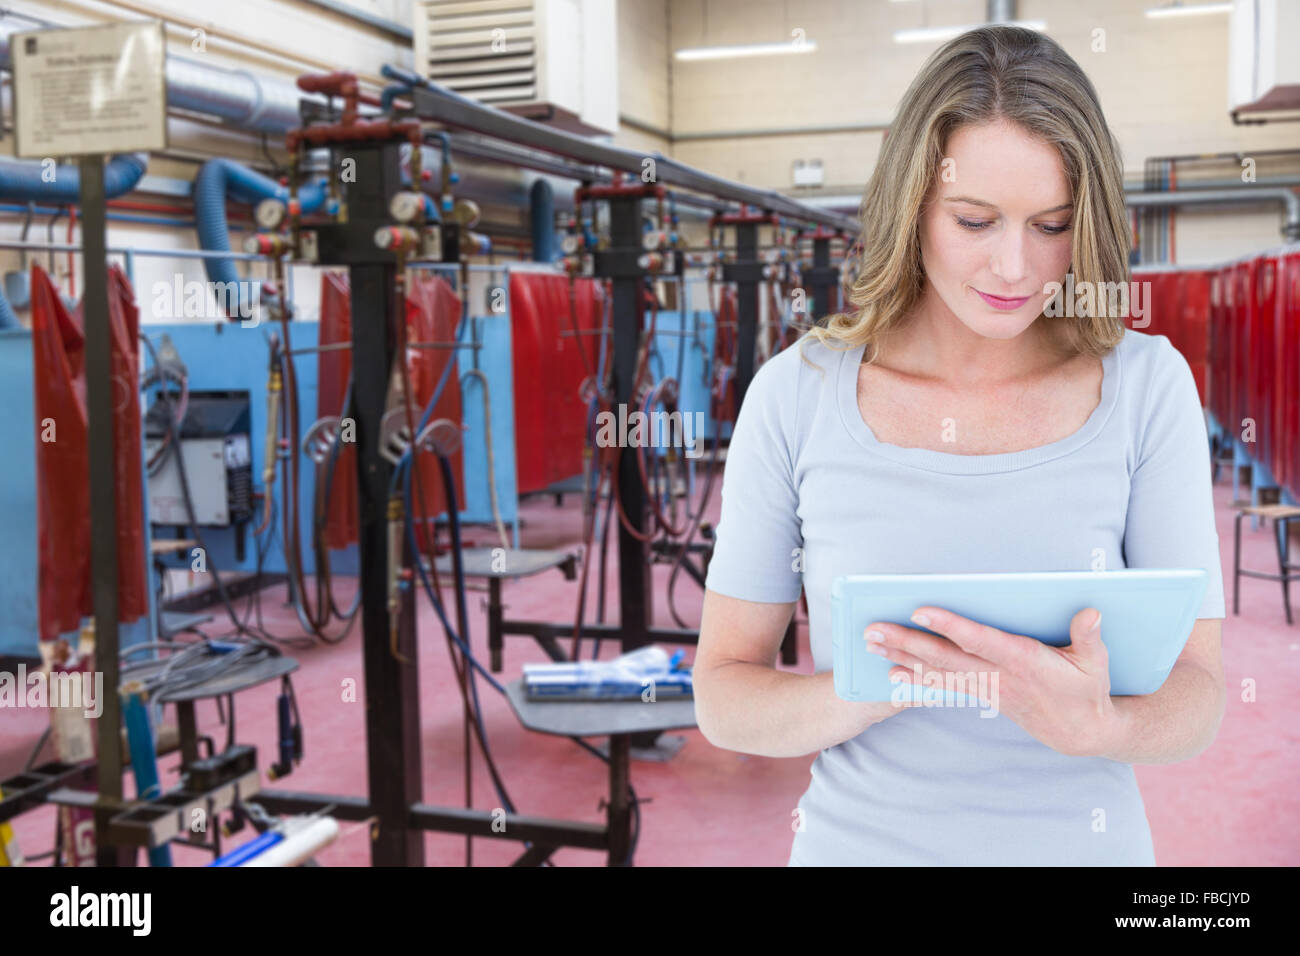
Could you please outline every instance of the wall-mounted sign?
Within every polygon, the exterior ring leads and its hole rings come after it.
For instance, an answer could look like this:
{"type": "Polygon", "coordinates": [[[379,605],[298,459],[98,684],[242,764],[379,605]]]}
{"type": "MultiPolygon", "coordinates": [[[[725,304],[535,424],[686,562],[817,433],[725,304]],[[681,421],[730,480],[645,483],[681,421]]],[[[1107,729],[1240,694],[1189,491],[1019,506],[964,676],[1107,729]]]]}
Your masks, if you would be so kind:
{"type": "Polygon", "coordinates": [[[16,155],[31,158],[156,150],[166,148],[165,38],[161,21],[118,23],[95,27],[48,30],[12,34],[10,44],[14,78],[16,155]]]}

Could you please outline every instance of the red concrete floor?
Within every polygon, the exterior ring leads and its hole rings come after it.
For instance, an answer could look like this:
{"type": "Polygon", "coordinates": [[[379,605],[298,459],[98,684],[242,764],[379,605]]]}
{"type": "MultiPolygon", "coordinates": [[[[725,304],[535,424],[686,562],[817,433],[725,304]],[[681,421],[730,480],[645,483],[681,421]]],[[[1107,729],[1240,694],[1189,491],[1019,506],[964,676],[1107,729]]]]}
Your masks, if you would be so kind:
{"type": "MultiPolygon", "coordinates": [[[[1278,583],[1243,579],[1241,617],[1228,616],[1224,630],[1225,678],[1229,691],[1226,716],[1215,744],[1196,758],[1176,765],[1137,767],[1160,865],[1298,865],[1300,857],[1300,590],[1296,589],[1297,625],[1286,626],[1278,583]],[[1242,681],[1255,681],[1256,701],[1242,701],[1242,681]]],[[[806,786],[812,757],[785,759],[753,757],[715,749],[696,731],[686,731],[684,748],[669,763],[632,762],[632,782],[643,802],[638,865],[785,865],[792,837],[792,811],[806,786]]],[[[364,698],[359,635],[338,646],[300,651],[295,686],[305,725],[305,761],[289,778],[265,786],[302,791],[365,795],[364,698]],[[349,677],[356,682],[358,702],[343,702],[342,686],[349,677]]],[[[515,805],[522,813],[597,823],[604,819],[598,804],[607,792],[606,765],[570,741],[522,730],[504,698],[479,684],[490,745],[515,805]]],[[[425,803],[464,806],[461,708],[440,627],[431,608],[420,602],[420,673],[425,803]]],[[[556,572],[505,585],[505,597],[511,617],[571,621],[578,587],[556,572]]],[[[522,508],[524,547],[571,547],[581,536],[576,495],[558,509],[550,498],[533,498],[522,508]]],[[[274,759],[276,682],[238,696],[238,740],[256,745],[263,767],[274,759]]],[[[0,741],[0,777],[19,770],[44,725],[42,712],[11,711],[0,741]]],[[[317,857],[324,866],[369,865],[368,826],[344,822],[339,839],[317,857]]],[[[43,807],[14,820],[17,838],[27,854],[52,847],[54,810],[43,807]]],[[[1220,483],[1215,497],[1227,594],[1231,600],[1232,533],[1231,488],[1220,483]]],[[[465,859],[464,837],[427,835],[426,858],[430,865],[462,865],[465,859]]],[[[1244,565],[1265,568],[1275,563],[1270,527],[1244,533],[1244,565]]],[[[526,638],[507,638],[504,678],[513,680],[525,662],[547,660],[540,648],[526,638]]],[[[475,865],[506,865],[520,850],[513,842],[477,839],[472,850],[475,865]]],[[[278,589],[267,593],[268,626],[279,634],[295,633],[294,619],[278,589]]],[[[476,752],[472,806],[489,810],[499,805],[482,760],[476,752]]],[[[698,621],[702,592],[682,575],[677,587],[678,609],[687,621],[698,621]]],[[[487,661],[483,593],[471,593],[473,644],[487,661]]],[[[557,865],[603,865],[603,854],[570,848],[554,854],[557,865]]],[[[672,626],[665,602],[667,567],[655,569],[655,622],[672,626]]],[[[199,708],[201,730],[224,741],[214,704],[199,708]]],[[[195,866],[211,859],[210,853],[177,846],[175,863],[195,866]]],[[[801,628],[799,672],[810,672],[806,627],[801,628]]],[[[164,783],[175,785],[177,757],[164,760],[164,783]]],[[[474,527],[467,536],[478,543],[492,544],[491,531],[474,527]]],[[[609,607],[616,608],[614,561],[610,562],[609,607]]],[[[247,830],[226,843],[229,848],[248,838],[247,830]]],[[[614,656],[617,648],[607,644],[601,656],[614,656]]],[[[716,493],[709,518],[717,520],[716,493]]]]}

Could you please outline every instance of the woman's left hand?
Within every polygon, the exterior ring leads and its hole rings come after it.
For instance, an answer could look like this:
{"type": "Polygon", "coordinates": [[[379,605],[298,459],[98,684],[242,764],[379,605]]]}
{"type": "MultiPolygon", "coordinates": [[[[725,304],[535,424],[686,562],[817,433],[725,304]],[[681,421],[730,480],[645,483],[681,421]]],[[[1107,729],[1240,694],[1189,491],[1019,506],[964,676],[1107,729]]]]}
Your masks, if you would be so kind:
{"type": "Polygon", "coordinates": [[[891,679],[915,680],[915,668],[920,670],[922,687],[931,685],[924,676],[932,671],[943,677],[945,687],[950,676],[964,681],[970,673],[997,673],[996,683],[981,680],[979,689],[996,688],[996,699],[989,701],[1039,741],[1061,753],[1074,756],[1101,756],[1116,751],[1123,737],[1122,721],[1110,695],[1107,652],[1100,638],[1100,613],[1092,607],[1079,611],[1070,622],[1070,645],[1057,648],[1030,637],[1009,633],[936,607],[919,607],[911,620],[936,634],[887,623],[872,623],[867,629],[868,646],[900,666],[890,670],[891,679]],[[873,630],[883,636],[879,642],[872,640],[873,630]]]}

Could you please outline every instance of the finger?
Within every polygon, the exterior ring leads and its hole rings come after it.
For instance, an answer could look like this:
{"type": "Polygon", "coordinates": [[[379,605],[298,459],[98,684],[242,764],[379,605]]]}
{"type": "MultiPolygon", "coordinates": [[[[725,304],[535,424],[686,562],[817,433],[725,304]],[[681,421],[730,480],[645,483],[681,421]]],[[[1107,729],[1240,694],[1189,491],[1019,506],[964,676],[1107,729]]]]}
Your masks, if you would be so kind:
{"type": "MultiPolygon", "coordinates": [[[[893,687],[889,701],[897,708],[905,707],[924,706],[924,700],[914,697],[909,690],[900,686],[911,682],[896,680],[893,675],[897,672],[905,672],[914,669],[918,672],[924,672],[925,666],[921,660],[906,652],[895,647],[888,647],[875,637],[867,638],[867,647],[869,652],[879,655],[892,664],[898,665],[889,672],[890,682],[893,687]]],[[[874,624],[866,633],[873,635],[879,635],[883,633],[874,624]]]]}
{"type": "Polygon", "coordinates": [[[881,635],[880,642],[889,652],[885,656],[895,659],[892,652],[899,651],[904,652],[932,667],[955,670],[988,670],[995,667],[990,661],[967,653],[960,647],[946,638],[923,631],[890,623],[878,622],[870,625],[867,630],[869,650],[873,643],[870,636],[873,632],[881,635]]]}
{"type": "Polygon", "coordinates": [[[972,657],[1010,668],[1031,667],[1042,654],[1044,645],[1034,638],[1013,634],[936,607],[924,606],[918,608],[910,620],[945,637],[972,657]]]}
{"type": "Polygon", "coordinates": [[[907,668],[924,668],[928,666],[922,659],[895,646],[890,646],[881,642],[867,639],[867,648],[869,652],[880,656],[892,663],[907,668]]]}
{"type": "Polygon", "coordinates": [[[1108,655],[1101,638],[1101,614],[1096,608],[1085,608],[1074,614],[1070,624],[1070,645],[1062,650],[1063,654],[1083,672],[1091,674],[1108,671],[1108,655]]]}

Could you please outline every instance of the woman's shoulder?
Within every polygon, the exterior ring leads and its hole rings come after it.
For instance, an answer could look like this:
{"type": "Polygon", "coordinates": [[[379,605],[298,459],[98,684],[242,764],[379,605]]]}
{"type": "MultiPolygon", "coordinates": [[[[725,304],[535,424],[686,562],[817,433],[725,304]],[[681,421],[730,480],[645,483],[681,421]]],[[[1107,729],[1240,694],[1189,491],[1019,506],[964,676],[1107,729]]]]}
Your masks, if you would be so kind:
{"type": "Polygon", "coordinates": [[[746,395],[746,403],[751,395],[760,396],[763,403],[773,409],[781,408],[787,411],[801,407],[811,408],[823,397],[833,394],[833,388],[846,348],[837,344],[825,344],[810,332],[806,333],[781,351],[769,357],[756,371],[746,395]]]}
{"type": "Polygon", "coordinates": [[[1184,376],[1191,377],[1191,368],[1185,357],[1172,343],[1166,335],[1127,328],[1122,340],[1114,347],[1119,353],[1123,368],[1123,380],[1125,385],[1139,394],[1147,394],[1184,376]]]}
{"type": "Polygon", "coordinates": [[[1120,358],[1120,402],[1133,444],[1135,460],[1141,460],[1150,450],[1168,442],[1173,435],[1182,436],[1179,441],[1203,434],[1204,422],[1201,396],[1190,364],[1167,336],[1129,328],[1116,348],[1120,358]]]}
{"type": "Polygon", "coordinates": [[[745,393],[742,409],[752,409],[749,415],[767,420],[770,426],[782,433],[792,451],[807,441],[810,424],[820,419],[817,411],[824,401],[832,401],[839,363],[844,359],[844,348],[822,343],[814,334],[807,333],[781,351],[771,356],[756,370],[745,393]]]}
{"type": "Polygon", "coordinates": [[[812,374],[819,382],[832,373],[843,359],[846,351],[855,351],[852,347],[845,347],[842,343],[828,344],[809,331],[783,350],[770,358],[763,367],[773,366],[775,376],[783,378],[793,385],[807,374],[812,374]]]}

